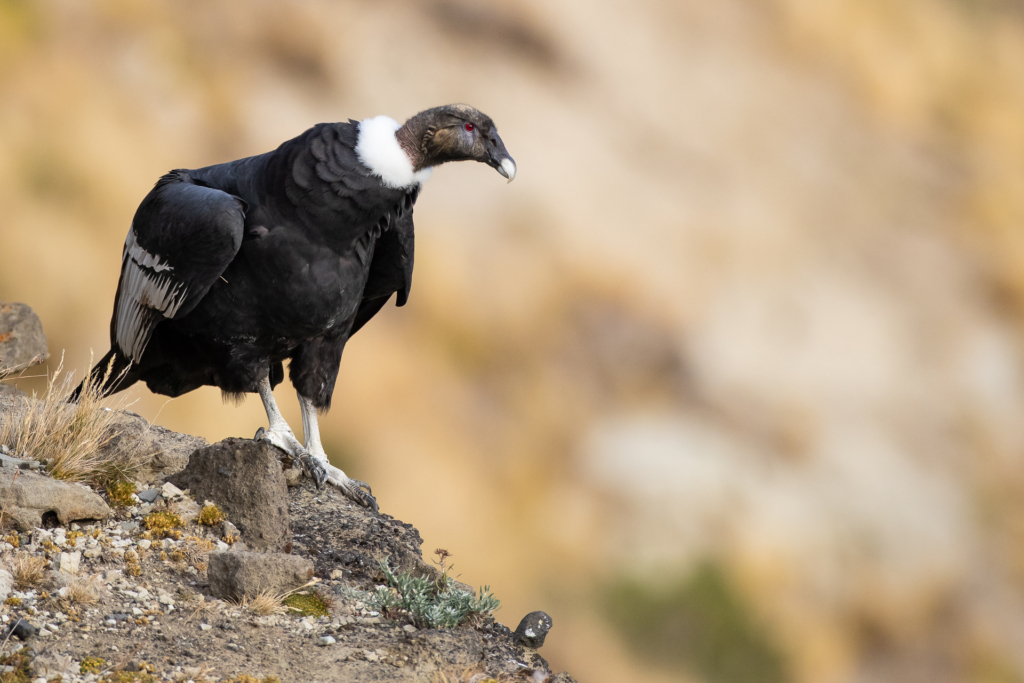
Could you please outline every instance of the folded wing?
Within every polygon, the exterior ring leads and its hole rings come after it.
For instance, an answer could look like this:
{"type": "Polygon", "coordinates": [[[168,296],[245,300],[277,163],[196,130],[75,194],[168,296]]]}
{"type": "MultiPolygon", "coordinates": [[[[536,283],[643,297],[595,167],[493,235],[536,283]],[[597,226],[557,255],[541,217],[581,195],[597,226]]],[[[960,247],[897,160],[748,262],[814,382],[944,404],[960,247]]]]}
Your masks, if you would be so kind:
{"type": "Polygon", "coordinates": [[[136,363],[140,361],[155,328],[162,320],[186,316],[207,293],[235,257],[241,244],[244,227],[245,204],[241,199],[219,190],[195,184],[185,171],[175,171],[162,178],[144,200],[136,213],[124,247],[121,273],[111,325],[112,347],[120,350],[122,357],[136,363]]]}

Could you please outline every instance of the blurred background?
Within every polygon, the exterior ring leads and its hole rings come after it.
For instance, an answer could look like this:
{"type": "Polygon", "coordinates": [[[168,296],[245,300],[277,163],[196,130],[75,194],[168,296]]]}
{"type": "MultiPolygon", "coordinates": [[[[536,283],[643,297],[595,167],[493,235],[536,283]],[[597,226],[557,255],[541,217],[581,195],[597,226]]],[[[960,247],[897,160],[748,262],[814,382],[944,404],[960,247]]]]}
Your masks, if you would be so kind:
{"type": "MultiPolygon", "coordinates": [[[[136,206],[162,172],[263,153],[315,123],[387,113],[400,121],[426,107],[465,101],[493,116],[520,172],[512,186],[483,165],[459,164],[437,170],[417,203],[417,268],[408,306],[388,307],[347,346],[331,413],[323,422],[328,453],[352,475],[371,482],[384,511],[418,526],[427,552],[444,546],[467,583],[489,583],[504,605],[497,618],[513,628],[527,611],[545,609],[556,624],[542,654],[583,681],[702,681],[707,683],[1008,682],[1024,681],[1024,4],[1017,0],[634,0],[630,3],[601,0],[404,0],[301,2],[0,0],[0,300],[28,302],[42,317],[53,357],[80,371],[105,351],[123,241],[136,206]]],[[[133,410],[165,426],[213,439],[252,435],[266,418],[255,397],[235,409],[211,387],[172,401],[138,388],[133,410]]],[[[287,382],[276,391],[292,425],[302,425],[287,382]]]]}

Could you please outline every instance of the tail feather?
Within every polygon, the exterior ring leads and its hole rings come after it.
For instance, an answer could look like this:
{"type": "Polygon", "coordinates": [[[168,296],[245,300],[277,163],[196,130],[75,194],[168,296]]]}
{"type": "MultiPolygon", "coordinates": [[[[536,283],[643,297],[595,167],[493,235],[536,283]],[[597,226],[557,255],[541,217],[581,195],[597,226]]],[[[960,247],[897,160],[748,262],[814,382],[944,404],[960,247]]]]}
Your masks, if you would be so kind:
{"type": "Polygon", "coordinates": [[[101,385],[101,393],[104,397],[126,389],[138,381],[139,377],[132,369],[132,363],[112,349],[93,367],[88,376],[69,396],[67,400],[71,403],[77,403],[87,383],[94,386],[101,385]]]}

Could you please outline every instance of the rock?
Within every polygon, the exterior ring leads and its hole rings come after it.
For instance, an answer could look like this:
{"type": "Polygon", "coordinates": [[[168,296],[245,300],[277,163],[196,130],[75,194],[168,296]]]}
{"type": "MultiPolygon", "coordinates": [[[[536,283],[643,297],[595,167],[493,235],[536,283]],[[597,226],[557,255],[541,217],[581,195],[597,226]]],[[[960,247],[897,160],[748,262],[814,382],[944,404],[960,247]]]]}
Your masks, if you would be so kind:
{"type": "Polygon", "coordinates": [[[49,357],[46,338],[40,320],[28,305],[17,303],[0,303],[0,369],[9,370],[21,370],[40,363],[49,357]]]}
{"type": "Polygon", "coordinates": [[[18,619],[5,629],[3,635],[6,640],[12,636],[20,640],[24,641],[36,635],[37,631],[30,623],[23,619],[18,619]]]}
{"type": "Polygon", "coordinates": [[[62,656],[52,652],[48,652],[33,659],[30,666],[34,675],[40,676],[44,680],[59,680],[63,679],[70,680],[81,672],[79,667],[75,665],[73,658],[67,655],[62,656]]]}
{"type": "Polygon", "coordinates": [[[59,571],[66,574],[77,575],[79,570],[82,555],[80,551],[76,551],[71,553],[61,552],[59,558],[59,571]]]}
{"type": "Polygon", "coordinates": [[[523,618],[515,632],[515,636],[518,641],[524,645],[531,648],[540,648],[543,644],[547,634],[550,630],[553,624],[551,617],[543,611],[536,611],[530,613],[523,618]]]}
{"type": "Polygon", "coordinates": [[[319,640],[319,644],[322,646],[327,646],[332,645],[336,643],[336,641],[333,637],[324,635],[319,640]]]}
{"type": "Polygon", "coordinates": [[[129,531],[129,532],[138,530],[140,527],[140,523],[133,521],[126,521],[121,523],[120,528],[124,531],[129,531]]]}
{"type": "Polygon", "coordinates": [[[111,510],[98,495],[82,486],[57,480],[35,472],[0,468],[0,500],[6,516],[10,518],[21,531],[30,531],[47,523],[50,527],[58,522],[65,526],[76,520],[96,520],[107,519],[111,510]]]}
{"type": "Polygon", "coordinates": [[[14,581],[13,576],[6,570],[0,568],[0,597],[0,603],[8,598],[13,587],[14,581]]]}
{"type": "Polygon", "coordinates": [[[291,525],[288,510],[289,502],[287,488],[276,448],[264,442],[231,438],[194,452],[184,470],[170,478],[171,482],[181,488],[188,488],[197,500],[208,500],[217,504],[240,530],[249,548],[261,551],[284,551],[291,544],[291,525]]]}
{"type": "Polygon", "coordinates": [[[297,486],[302,483],[303,473],[301,469],[294,467],[284,470],[284,474],[287,486],[292,487],[297,486]]]}
{"type": "Polygon", "coordinates": [[[404,632],[409,634],[414,633],[418,630],[417,629],[414,625],[410,624],[407,624],[402,627],[402,629],[404,632]]]}
{"type": "Polygon", "coordinates": [[[137,494],[141,501],[148,503],[153,503],[160,497],[161,493],[159,489],[148,489],[150,490],[143,491],[137,494]]]}
{"type": "Polygon", "coordinates": [[[283,593],[308,583],[313,578],[313,564],[307,559],[294,556],[272,553],[214,551],[209,553],[208,576],[210,591],[217,598],[236,600],[265,591],[276,594],[283,593]]]}
{"type": "Polygon", "coordinates": [[[160,489],[162,495],[165,499],[170,500],[184,496],[184,492],[172,483],[167,481],[160,489]]]}
{"type": "Polygon", "coordinates": [[[120,411],[113,425],[117,434],[103,450],[126,448],[139,453],[147,454],[148,460],[137,475],[137,481],[150,484],[161,481],[168,476],[182,470],[188,462],[190,454],[199,448],[205,447],[209,443],[203,438],[175,432],[150,423],[140,416],[130,411],[120,411]]]}

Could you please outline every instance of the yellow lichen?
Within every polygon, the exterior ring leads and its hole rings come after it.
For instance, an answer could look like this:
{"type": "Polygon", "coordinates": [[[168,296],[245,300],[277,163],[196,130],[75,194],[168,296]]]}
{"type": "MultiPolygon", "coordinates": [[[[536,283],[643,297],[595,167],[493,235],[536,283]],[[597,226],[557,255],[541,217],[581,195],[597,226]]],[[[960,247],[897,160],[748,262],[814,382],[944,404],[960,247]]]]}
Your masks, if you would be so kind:
{"type": "Polygon", "coordinates": [[[212,527],[222,523],[226,519],[225,515],[218,506],[212,503],[206,503],[202,509],[197,519],[198,523],[203,525],[212,527]]]}
{"type": "Polygon", "coordinates": [[[97,657],[87,657],[80,663],[80,673],[84,675],[89,674],[99,674],[106,664],[104,659],[97,657]]]}
{"type": "Polygon", "coordinates": [[[167,511],[157,511],[146,515],[143,519],[143,524],[147,530],[158,532],[166,532],[183,526],[183,522],[178,515],[167,511]]]}
{"type": "Polygon", "coordinates": [[[114,507],[125,507],[133,505],[135,501],[131,497],[137,492],[136,486],[132,482],[121,480],[106,485],[106,491],[109,498],[114,507]]]}

